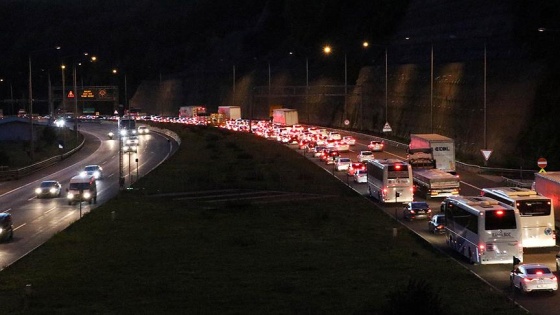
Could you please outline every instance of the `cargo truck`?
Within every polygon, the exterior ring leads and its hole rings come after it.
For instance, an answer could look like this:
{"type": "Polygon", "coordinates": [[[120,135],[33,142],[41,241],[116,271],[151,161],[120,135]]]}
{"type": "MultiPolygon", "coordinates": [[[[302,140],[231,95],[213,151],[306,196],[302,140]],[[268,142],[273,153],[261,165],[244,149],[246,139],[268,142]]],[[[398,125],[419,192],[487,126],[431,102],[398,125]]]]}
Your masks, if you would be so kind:
{"type": "Polygon", "coordinates": [[[546,197],[551,199],[554,209],[555,214],[560,214],[560,171],[555,171],[553,172],[539,173],[535,173],[533,188],[536,192],[546,197]]]}
{"type": "Polygon", "coordinates": [[[196,117],[200,115],[205,115],[206,113],[206,107],[204,106],[184,106],[179,108],[179,117],[188,118],[192,118],[196,117]]]}
{"type": "Polygon", "coordinates": [[[219,106],[218,109],[218,114],[222,114],[223,115],[223,119],[228,120],[233,120],[240,119],[241,117],[241,108],[238,106],[219,106]]]}
{"type": "Polygon", "coordinates": [[[414,192],[426,198],[426,199],[459,195],[460,187],[460,181],[458,176],[437,168],[435,160],[434,160],[431,147],[424,149],[409,149],[408,162],[412,167],[413,180],[414,184],[414,192]]]}
{"type": "Polygon", "coordinates": [[[437,134],[411,134],[410,139],[409,150],[431,148],[436,168],[454,174],[456,171],[454,140],[450,138],[437,134]]]}
{"type": "Polygon", "coordinates": [[[274,124],[278,124],[284,126],[290,126],[297,125],[298,123],[298,113],[296,109],[275,109],[273,112],[273,122],[274,124]]]}

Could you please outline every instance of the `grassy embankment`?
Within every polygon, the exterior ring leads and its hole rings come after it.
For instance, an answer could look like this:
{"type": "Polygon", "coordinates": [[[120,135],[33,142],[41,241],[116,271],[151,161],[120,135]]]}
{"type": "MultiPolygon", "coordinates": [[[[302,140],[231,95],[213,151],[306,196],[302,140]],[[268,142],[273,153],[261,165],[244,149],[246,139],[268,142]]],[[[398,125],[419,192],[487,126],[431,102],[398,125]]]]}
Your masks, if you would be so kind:
{"type": "Polygon", "coordinates": [[[181,136],[183,143],[179,151],[160,167],[137,182],[134,191],[124,193],[93,211],[26,257],[2,271],[0,285],[0,314],[23,312],[42,314],[245,314],[340,313],[375,314],[391,306],[411,314],[437,314],[436,309],[443,309],[445,314],[523,314],[514,305],[451,260],[443,256],[346,186],[293,150],[279,144],[245,134],[235,134],[219,129],[199,127],[170,126],[181,136]],[[245,195],[231,196],[217,203],[225,189],[244,189],[254,191],[289,192],[289,198],[272,197],[268,198],[242,199],[245,195]],[[214,197],[203,199],[181,193],[213,190],[214,197]],[[32,284],[31,296],[24,298],[26,284],[32,284]],[[392,227],[398,227],[398,237],[392,238],[392,227]],[[426,303],[432,303],[432,308],[424,309],[426,303]]]}

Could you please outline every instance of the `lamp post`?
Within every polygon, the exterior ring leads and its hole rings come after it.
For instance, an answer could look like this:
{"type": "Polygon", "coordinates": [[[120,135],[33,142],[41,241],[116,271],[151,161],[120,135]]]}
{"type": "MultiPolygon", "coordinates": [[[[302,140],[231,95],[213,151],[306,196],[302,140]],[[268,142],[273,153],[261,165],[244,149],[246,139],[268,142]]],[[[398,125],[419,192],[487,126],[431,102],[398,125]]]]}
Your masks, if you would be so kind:
{"type": "Polygon", "coordinates": [[[60,45],[55,47],[47,48],[43,49],[35,50],[28,54],[28,72],[29,70],[28,79],[28,91],[29,101],[30,133],[30,157],[33,162],[34,159],[34,139],[33,116],[33,106],[32,83],[32,61],[31,56],[36,53],[44,51],[53,50],[53,49],[60,50],[60,45]]]}
{"type": "MultiPolygon", "coordinates": [[[[127,76],[126,71],[123,75],[124,79],[124,110],[129,109],[128,106],[128,101],[127,84],[127,76]]],[[[115,67],[112,71],[113,74],[118,74],[119,72],[120,71],[116,68],[115,67]]]]}
{"type": "MultiPolygon", "coordinates": [[[[345,51],[344,58],[344,105],[342,119],[343,123],[346,119],[347,117],[347,55],[345,51]]],[[[327,45],[323,47],[323,52],[328,55],[332,52],[332,49],[330,45],[327,45]]]]}

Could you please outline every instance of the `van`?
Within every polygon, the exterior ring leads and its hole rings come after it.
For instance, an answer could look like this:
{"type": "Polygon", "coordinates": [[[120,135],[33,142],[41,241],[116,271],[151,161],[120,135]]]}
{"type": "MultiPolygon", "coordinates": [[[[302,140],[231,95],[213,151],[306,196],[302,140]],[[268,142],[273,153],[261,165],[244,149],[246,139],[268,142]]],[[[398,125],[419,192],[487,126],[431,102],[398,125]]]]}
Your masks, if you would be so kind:
{"type": "Polygon", "coordinates": [[[96,180],[94,176],[88,175],[79,175],[71,178],[67,192],[68,205],[74,204],[78,202],[86,201],[90,204],[97,202],[97,195],[96,180]]]}

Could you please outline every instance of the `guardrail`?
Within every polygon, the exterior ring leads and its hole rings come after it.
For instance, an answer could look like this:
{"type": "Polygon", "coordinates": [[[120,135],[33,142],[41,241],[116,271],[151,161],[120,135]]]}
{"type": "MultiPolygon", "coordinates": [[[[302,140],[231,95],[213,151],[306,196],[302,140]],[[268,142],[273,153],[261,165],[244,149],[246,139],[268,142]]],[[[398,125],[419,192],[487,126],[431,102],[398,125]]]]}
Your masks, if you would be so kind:
{"type": "MultiPolygon", "coordinates": [[[[534,179],[534,174],[538,172],[538,170],[522,169],[515,169],[501,168],[487,167],[456,161],[457,168],[477,174],[497,176],[501,177],[505,184],[509,186],[526,187],[530,188],[534,179]]],[[[408,144],[402,143],[377,136],[369,135],[351,131],[340,129],[338,131],[362,136],[366,135],[376,140],[383,140],[386,144],[396,148],[408,148],[408,144]]]]}
{"type": "Polygon", "coordinates": [[[68,157],[76,152],[82,148],[86,140],[82,138],[82,142],[75,148],[65,153],[61,154],[31,165],[19,169],[11,170],[0,170],[0,181],[15,180],[40,170],[68,157]]]}

